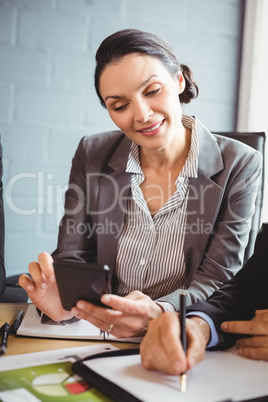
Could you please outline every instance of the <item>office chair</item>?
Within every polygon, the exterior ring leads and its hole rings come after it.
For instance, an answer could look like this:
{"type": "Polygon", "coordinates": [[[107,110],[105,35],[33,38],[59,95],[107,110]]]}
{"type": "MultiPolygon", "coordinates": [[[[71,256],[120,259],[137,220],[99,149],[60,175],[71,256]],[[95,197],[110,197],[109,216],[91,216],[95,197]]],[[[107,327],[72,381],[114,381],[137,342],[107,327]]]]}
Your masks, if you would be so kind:
{"type": "Polygon", "coordinates": [[[252,216],[251,228],[249,236],[248,244],[245,250],[244,263],[248,260],[253,253],[256,237],[262,222],[262,213],[264,193],[264,186],[265,164],[265,143],[266,137],[265,132],[238,132],[235,131],[231,132],[214,132],[214,134],[218,134],[227,137],[235,139],[248,145],[259,151],[262,155],[263,159],[262,174],[258,192],[257,195],[255,205],[255,211],[253,217],[252,216]]]}
{"type": "Polygon", "coordinates": [[[14,275],[6,278],[6,288],[4,292],[0,298],[0,303],[26,303],[28,300],[28,295],[26,291],[18,285],[18,280],[20,275],[14,275]]]}
{"type": "MultiPolygon", "coordinates": [[[[2,164],[2,154],[1,135],[0,137],[0,278],[0,287],[2,292],[4,286],[6,273],[5,274],[4,259],[4,241],[5,243],[4,234],[4,217],[3,194],[2,175],[3,171],[2,164]]],[[[6,279],[6,287],[3,294],[0,297],[0,303],[5,303],[15,302],[20,303],[27,302],[28,298],[27,292],[18,285],[18,281],[19,275],[15,275],[6,279]]]]}

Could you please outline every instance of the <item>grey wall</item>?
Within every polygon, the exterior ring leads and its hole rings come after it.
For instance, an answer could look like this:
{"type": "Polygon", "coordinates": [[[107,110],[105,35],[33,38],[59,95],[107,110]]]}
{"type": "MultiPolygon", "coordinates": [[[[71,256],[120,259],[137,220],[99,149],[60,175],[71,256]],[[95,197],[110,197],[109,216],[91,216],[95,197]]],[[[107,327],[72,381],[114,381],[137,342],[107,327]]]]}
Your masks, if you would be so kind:
{"type": "Polygon", "coordinates": [[[104,109],[100,106],[93,89],[94,54],[101,40],[111,33],[122,28],[133,27],[158,33],[172,45],[180,61],[193,69],[200,87],[200,95],[186,111],[199,117],[210,130],[229,130],[235,128],[237,88],[239,73],[241,34],[244,0],[58,0],[0,0],[0,127],[4,152],[4,177],[6,232],[6,268],[9,275],[27,270],[28,263],[37,258],[38,253],[45,251],[52,252],[55,247],[59,220],[62,215],[63,196],[67,184],[71,160],[79,140],[84,135],[115,128],[104,109]]]}

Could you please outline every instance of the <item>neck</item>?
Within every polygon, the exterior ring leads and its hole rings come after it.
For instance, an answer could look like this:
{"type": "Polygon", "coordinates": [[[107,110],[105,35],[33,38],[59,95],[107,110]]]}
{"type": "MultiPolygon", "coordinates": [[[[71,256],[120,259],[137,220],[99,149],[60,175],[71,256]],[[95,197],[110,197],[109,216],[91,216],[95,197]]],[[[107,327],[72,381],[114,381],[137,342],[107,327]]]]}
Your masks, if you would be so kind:
{"type": "Polygon", "coordinates": [[[179,137],[175,136],[171,142],[164,148],[158,150],[150,151],[144,148],[140,148],[140,159],[141,167],[144,168],[150,167],[156,170],[171,170],[174,166],[182,168],[187,158],[190,147],[191,139],[191,132],[183,127],[183,130],[180,132],[179,137]]]}

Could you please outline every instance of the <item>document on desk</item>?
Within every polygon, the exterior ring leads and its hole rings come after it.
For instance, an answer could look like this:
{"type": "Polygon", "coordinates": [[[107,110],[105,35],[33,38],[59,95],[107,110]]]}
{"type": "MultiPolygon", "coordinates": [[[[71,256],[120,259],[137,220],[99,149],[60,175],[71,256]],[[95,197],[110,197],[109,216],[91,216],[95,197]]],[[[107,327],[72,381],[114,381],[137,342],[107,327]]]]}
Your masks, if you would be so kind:
{"type": "Polygon", "coordinates": [[[82,401],[106,402],[110,401],[103,393],[84,381],[82,378],[73,373],[71,369],[72,363],[87,356],[94,354],[103,353],[108,351],[117,350],[117,348],[109,344],[103,343],[101,344],[80,347],[63,349],[9,356],[2,356],[0,359],[0,400],[4,402],[27,401],[27,402],[50,401],[82,401]]]}
{"type": "Polygon", "coordinates": [[[266,395],[268,401],[268,362],[250,360],[239,356],[234,348],[226,351],[208,351],[203,361],[189,372],[187,376],[187,393],[181,393],[180,388],[179,378],[175,376],[166,375],[160,372],[148,371],[142,368],[140,355],[113,357],[96,359],[85,361],[84,364],[98,374],[126,390],[133,395],[139,400],[146,402],[178,401],[183,402],[191,402],[195,401],[202,402],[241,401],[248,401],[266,395]]]}
{"type": "Polygon", "coordinates": [[[17,336],[39,337],[48,338],[90,340],[102,340],[116,342],[114,341],[129,342],[140,343],[142,338],[117,338],[111,334],[101,332],[99,328],[96,327],[87,321],[82,320],[72,323],[68,323],[63,325],[59,323],[53,322],[53,324],[45,323],[41,323],[41,318],[37,312],[36,308],[33,304],[29,304],[21,324],[17,332],[17,336]]]}

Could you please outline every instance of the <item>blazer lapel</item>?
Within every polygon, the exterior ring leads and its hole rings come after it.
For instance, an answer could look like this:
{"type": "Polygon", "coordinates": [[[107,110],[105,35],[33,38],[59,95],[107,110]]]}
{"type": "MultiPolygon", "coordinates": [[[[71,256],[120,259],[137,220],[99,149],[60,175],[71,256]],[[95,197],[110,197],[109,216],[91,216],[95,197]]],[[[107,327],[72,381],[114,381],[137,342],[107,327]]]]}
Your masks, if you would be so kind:
{"type": "Polygon", "coordinates": [[[110,169],[111,173],[103,176],[100,180],[98,210],[100,212],[98,216],[98,223],[99,233],[97,234],[98,262],[101,264],[108,264],[112,271],[115,267],[116,254],[121,231],[123,227],[126,208],[127,208],[127,200],[131,195],[130,185],[131,179],[131,174],[125,172],[127,162],[130,150],[131,142],[126,136],[120,144],[111,158],[107,165],[110,169]]]}
{"type": "Polygon", "coordinates": [[[186,222],[184,248],[186,275],[186,283],[189,287],[192,275],[201,263],[209,237],[214,226],[223,195],[223,190],[211,177],[223,169],[224,167],[220,151],[216,139],[197,119],[197,131],[199,147],[198,174],[198,178],[191,178],[189,182],[189,194],[187,208],[187,218],[186,222]]]}

